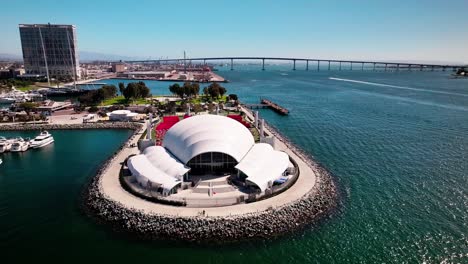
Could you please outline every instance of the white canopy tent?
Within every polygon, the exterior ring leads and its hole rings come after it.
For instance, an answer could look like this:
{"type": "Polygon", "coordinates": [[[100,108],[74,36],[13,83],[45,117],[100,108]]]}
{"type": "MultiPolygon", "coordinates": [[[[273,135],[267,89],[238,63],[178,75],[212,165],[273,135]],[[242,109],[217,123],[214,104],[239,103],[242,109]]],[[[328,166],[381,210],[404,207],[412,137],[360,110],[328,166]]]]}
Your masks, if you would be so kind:
{"type": "Polygon", "coordinates": [[[182,181],[168,175],[160,169],[152,165],[148,158],[144,155],[140,154],[129,158],[127,162],[128,167],[132,174],[136,179],[142,186],[146,186],[150,184],[154,187],[159,184],[163,189],[163,194],[167,194],[182,181]]]}
{"type": "Polygon", "coordinates": [[[268,188],[269,182],[273,182],[274,180],[279,179],[288,168],[290,163],[288,155],[281,151],[275,151],[271,145],[264,143],[258,143],[253,146],[247,154],[235,168],[243,172],[247,176],[247,180],[258,186],[263,193],[268,188]]]}
{"type": "Polygon", "coordinates": [[[177,179],[182,180],[182,177],[191,169],[180,162],[170,153],[163,147],[159,146],[151,146],[144,149],[143,153],[147,158],[153,166],[159,169],[168,175],[177,179]]]}

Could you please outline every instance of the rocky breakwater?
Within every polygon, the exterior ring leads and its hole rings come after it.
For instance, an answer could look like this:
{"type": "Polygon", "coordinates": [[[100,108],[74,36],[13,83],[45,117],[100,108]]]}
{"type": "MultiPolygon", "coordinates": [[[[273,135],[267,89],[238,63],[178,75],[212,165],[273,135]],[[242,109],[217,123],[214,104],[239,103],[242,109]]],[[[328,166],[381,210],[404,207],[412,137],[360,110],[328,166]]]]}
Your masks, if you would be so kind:
{"type": "Polygon", "coordinates": [[[127,207],[116,201],[110,199],[105,196],[100,188],[100,179],[113,157],[100,169],[97,176],[93,178],[85,190],[83,199],[85,211],[99,222],[110,225],[115,231],[129,233],[142,239],[155,240],[166,240],[185,241],[199,243],[223,243],[234,242],[252,239],[265,239],[275,237],[296,231],[316,222],[328,215],[337,207],[338,197],[337,189],[333,180],[329,173],[312,160],[306,157],[306,161],[316,174],[316,183],[312,189],[298,200],[278,207],[272,207],[267,210],[255,213],[222,217],[212,217],[208,215],[192,217],[183,217],[175,215],[149,214],[142,211],[127,207]]]}
{"type": "Polygon", "coordinates": [[[18,124],[0,125],[0,131],[13,131],[36,130],[69,130],[92,129],[128,129],[137,130],[142,127],[142,123],[128,122],[107,122],[103,123],[94,123],[72,124],[18,124]]]}

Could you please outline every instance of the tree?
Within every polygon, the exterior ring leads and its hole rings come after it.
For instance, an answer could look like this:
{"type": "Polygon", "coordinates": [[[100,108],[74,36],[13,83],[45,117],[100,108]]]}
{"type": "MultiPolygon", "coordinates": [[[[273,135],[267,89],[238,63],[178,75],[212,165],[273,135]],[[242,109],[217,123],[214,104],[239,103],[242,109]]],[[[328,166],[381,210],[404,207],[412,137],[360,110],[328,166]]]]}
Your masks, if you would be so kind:
{"type": "Polygon", "coordinates": [[[224,87],[220,86],[218,83],[214,82],[215,83],[211,83],[208,87],[205,87],[203,91],[205,95],[209,95],[212,99],[217,98],[224,95],[227,91],[224,87]]]}
{"type": "Polygon", "coordinates": [[[188,98],[199,95],[200,88],[198,83],[185,82],[182,87],[178,84],[177,83],[169,86],[169,89],[171,93],[176,95],[182,99],[188,98]]]}
{"type": "Polygon", "coordinates": [[[198,96],[200,91],[200,87],[198,83],[192,83],[192,91],[191,95],[196,97],[198,96]]]}
{"type": "Polygon", "coordinates": [[[104,85],[99,89],[103,91],[103,95],[104,99],[111,98],[117,95],[117,89],[115,85],[104,85]]]}
{"type": "Polygon", "coordinates": [[[119,88],[119,90],[122,96],[123,96],[123,93],[125,89],[125,84],[123,82],[119,82],[118,86],[119,88]]]}
{"type": "Polygon", "coordinates": [[[224,96],[224,95],[227,91],[224,87],[220,86],[219,87],[219,94],[221,97],[224,96]]]}
{"type": "Polygon", "coordinates": [[[38,106],[37,103],[29,102],[25,102],[23,103],[22,103],[18,106],[21,108],[29,115],[30,112],[38,106]]]}
{"type": "Polygon", "coordinates": [[[208,92],[211,98],[213,99],[219,97],[220,91],[220,87],[218,83],[213,83],[208,86],[208,92]]]}
{"type": "Polygon", "coordinates": [[[195,104],[193,107],[193,112],[194,110],[195,114],[197,114],[203,110],[203,107],[199,104],[195,104]]]}
{"type": "Polygon", "coordinates": [[[99,109],[99,108],[95,106],[91,106],[88,110],[89,113],[94,113],[98,111],[99,109]]]}
{"type": "Polygon", "coordinates": [[[169,89],[171,92],[172,93],[178,96],[183,99],[184,95],[184,88],[182,87],[177,83],[174,84],[170,86],[169,85],[169,89]]]}
{"type": "Polygon", "coordinates": [[[236,101],[238,100],[238,96],[235,94],[229,94],[228,97],[229,100],[233,100],[236,101]]]}
{"type": "Polygon", "coordinates": [[[96,90],[92,90],[83,95],[78,98],[78,100],[81,104],[89,106],[92,105],[96,105],[100,103],[104,100],[115,96],[117,92],[117,88],[113,85],[104,85],[104,86],[96,90]]]}
{"type": "Polygon", "coordinates": [[[192,93],[192,86],[190,82],[185,82],[183,85],[183,89],[182,100],[184,96],[190,97],[192,93]]]}

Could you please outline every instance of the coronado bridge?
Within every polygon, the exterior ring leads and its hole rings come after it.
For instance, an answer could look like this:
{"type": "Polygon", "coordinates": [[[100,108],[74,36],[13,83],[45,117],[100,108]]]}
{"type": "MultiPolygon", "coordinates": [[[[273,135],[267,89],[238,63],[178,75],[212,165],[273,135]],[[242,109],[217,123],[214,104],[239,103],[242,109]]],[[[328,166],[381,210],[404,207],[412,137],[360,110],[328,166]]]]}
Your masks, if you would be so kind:
{"type": "Polygon", "coordinates": [[[314,70],[318,71],[323,70],[337,70],[375,70],[380,69],[385,71],[390,70],[394,71],[403,70],[428,70],[432,71],[437,70],[452,70],[454,71],[460,68],[468,67],[468,65],[436,64],[415,63],[405,62],[396,62],[356,60],[323,59],[303,58],[276,57],[202,57],[198,58],[187,58],[169,59],[137,60],[125,61],[128,63],[136,63],[177,64],[194,64],[192,63],[203,64],[212,63],[218,61],[225,61],[229,62],[231,70],[234,70],[235,62],[242,61],[258,61],[261,65],[263,70],[265,70],[265,62],[272,61],[284,61],[292,63],[292,70],[297,70],[296,63],[299,62],[305,64],[305,70],[314,70]]]}

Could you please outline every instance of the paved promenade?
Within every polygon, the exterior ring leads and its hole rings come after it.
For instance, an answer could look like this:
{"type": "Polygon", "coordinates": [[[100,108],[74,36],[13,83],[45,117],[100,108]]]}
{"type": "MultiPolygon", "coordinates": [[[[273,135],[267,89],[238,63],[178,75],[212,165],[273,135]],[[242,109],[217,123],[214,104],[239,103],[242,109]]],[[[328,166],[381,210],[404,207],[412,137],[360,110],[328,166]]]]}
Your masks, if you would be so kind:
{"type": "MultiPolygon", "coordinates": [[[[125,147],[121,152],[117,154],[110,164],[100,177],[99,187],[101,191],[107,198],[115,201],[126,207],[141,210],[148,214],[170,215],[186,217],[199,216],[204,209],[207,216],[225,216],[255,213],[267,210],[273,208],[278,208],[298,200],[308,193],[313,187],[316,181],[316,176],[312,169],[281,141],[277,140],[277,149],[284,151],[296,161],[301,171],[296,183],[291,188],[280,194],[262,201],[246,204],[241,204],[224,207],[198,208],[179,207],[164,205],[144,200],[133,195],[124,190],[119,181],[119,174],[122,162],[130,155],[140,153],[136,147],[131,148],[125,147]]],[[[128,141],[129,144],[137,143],[139,135],[128,141]]],[[[141,129],[138,133],[141,134],[145,129],[141,129]]],[[[271,132],[266,130],[267,134],[271,134],[271,132]]]]}

